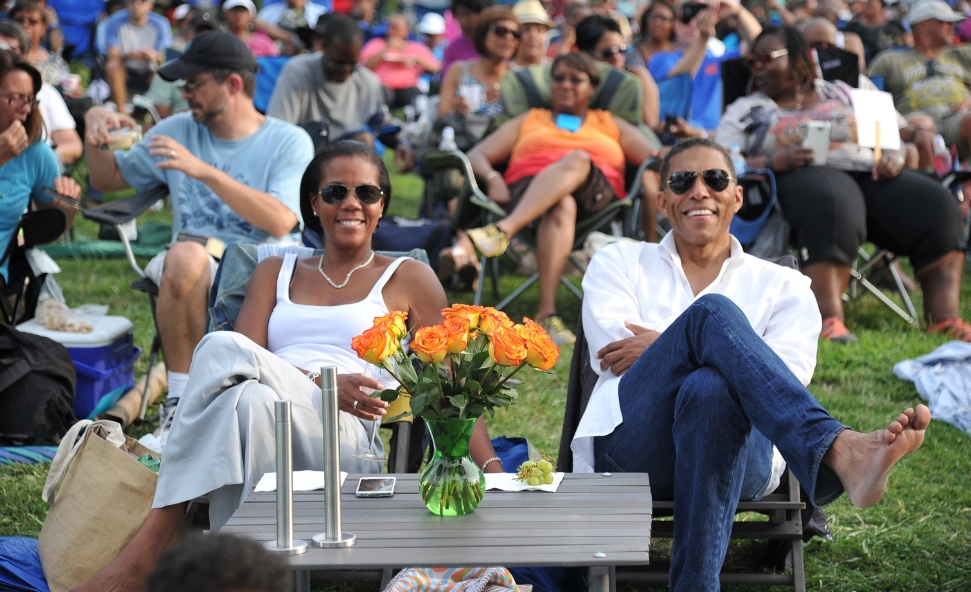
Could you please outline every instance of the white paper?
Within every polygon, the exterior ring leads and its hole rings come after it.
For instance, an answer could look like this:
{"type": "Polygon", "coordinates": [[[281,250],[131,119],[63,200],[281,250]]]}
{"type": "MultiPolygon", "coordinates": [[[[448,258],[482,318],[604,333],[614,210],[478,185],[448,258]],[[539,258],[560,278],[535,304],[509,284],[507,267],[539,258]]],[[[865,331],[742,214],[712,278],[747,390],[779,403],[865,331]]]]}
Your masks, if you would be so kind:
{"type": "MultiPolygon", "coordinates": [[[[293,485],[293,491],[304,491],[323,490],[325,485],[324,472],[320,471],[305,470],[303,471],[294,471],[292,479],[293,485]]],[[[276,488],[276,472],[267,472],[261,478],[255,488],[255,492],[273,492],[276,488]]],[[[348,473],[341,471],[340,476],[341,486],[345,481],[348,473]]]]}
{"type": "Polygon", "coordinates": [[[862,147],[876,148],[876,122],[880,121],[880,148],[891,150],[897,150],[901,149],[897,118],[891,93],[875,90],[852,89],[851,94],[857,126],[857,143],[862,147]]]}
{"type": "Polygon", "coordinates": [[[564,473],[560,472],[559,473],[553,472],[553,483],[548,485],[530,486],[527,482],[515,481],[516,473],[485,473],[487,490],[518,491],[541,491],[553,493],[557,490],[559,485],[562,481],[564,473]]]}

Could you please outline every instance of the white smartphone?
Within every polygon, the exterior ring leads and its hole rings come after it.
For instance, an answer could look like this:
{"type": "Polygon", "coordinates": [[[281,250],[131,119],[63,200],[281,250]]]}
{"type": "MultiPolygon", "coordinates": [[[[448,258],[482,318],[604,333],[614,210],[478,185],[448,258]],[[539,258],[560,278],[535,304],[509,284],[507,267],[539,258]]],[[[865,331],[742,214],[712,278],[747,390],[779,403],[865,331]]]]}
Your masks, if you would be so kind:
{"type": "Polygon", "coordinates": [[[389,477],[362,477],[359,481],[356,493],[356,497],[389,497],[393,496],[396,482],[396,477],[391,476],[389,477]]]}
{"type": "Polygon", "coordinates": [[[813,156],[812,165],[825,165],[827,161],[831,135],[831,122],[817,121],[814,120],[807,123],[807,128],[802,147],[813,150],[813,156]]]}

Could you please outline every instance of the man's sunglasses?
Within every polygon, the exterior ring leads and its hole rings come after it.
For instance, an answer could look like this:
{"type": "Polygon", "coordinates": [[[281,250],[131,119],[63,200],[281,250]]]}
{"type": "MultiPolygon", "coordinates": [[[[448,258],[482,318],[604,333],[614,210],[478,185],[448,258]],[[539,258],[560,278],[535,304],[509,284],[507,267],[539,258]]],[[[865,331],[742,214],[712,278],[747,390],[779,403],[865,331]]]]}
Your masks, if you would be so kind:
{"type": "Polygon", "coordinates": [[[678,195],[684,194],[691,189],[695,183],[696,179],[700,175],[707,186],[714,191],[722,191],[726,189],[732,179],[731,175],[727,171],[720,169],[710,169],[703,171],[679,171],[672,174],[669,178],[667,183],[672,192],[678,195]]]}
{"type": "Polygon", "coordinates": [[[335,183],[324,186],[318,193],[325,203],[333,205],[341,203],[348,195],[352,190],[361,203],[367,205],[372,205],[378,203],[384,195],[383,190],[377,186],[366,184],[351,186],[335,183]]]}
{"type": "Polygon", "coordinates": [[[576,76],[568,76],[564,74],[557,74],[552,77],[553,82],[556,84],[563,84],[569,81],[573,86],[578,86],[585,83],[590,81],[590,78],[585,76],[584,77],[576,76]]]}
{"type": "Polygon", "coordinates": [[[511,35],[514,39],[519,40],[521,39],[521,31],[517,29],[512,29],[505,27],[501,25],[494,24],[490,27],[490,31],[494,34],[499,37],[505,37],[511,35]]]}
{"type": "Polygon", "coordinates": [[[622,44],[619,46],[614,46],[606,48],[600,52],[601,59],[606,60],[610,59],[616,54],[626,54],[627,48],[627,44],[622,44]]]}
{"type": "Polygon", "coordinates": [[[787,49],[780,49],[764,54],[757,54],[753,53],[748,55],[746,58],[748,64],[751,69],[758,64],[765,66],[774,60],[780,57],[785,56],[789,53],[787,49]]]}

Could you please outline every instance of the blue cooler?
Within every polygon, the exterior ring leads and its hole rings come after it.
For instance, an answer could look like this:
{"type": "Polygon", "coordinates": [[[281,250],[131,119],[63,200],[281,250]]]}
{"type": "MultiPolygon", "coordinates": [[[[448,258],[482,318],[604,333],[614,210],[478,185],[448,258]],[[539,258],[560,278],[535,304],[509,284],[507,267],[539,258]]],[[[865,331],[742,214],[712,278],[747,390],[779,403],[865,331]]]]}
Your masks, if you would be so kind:
{"type": "Polygon", "coordinates": [[[134,385],[134,365],[141,354],[141,349],[133,345],[132,324],[128,318],[117,316],[106,316],[99,319],[90,333],[72,333],[46,329],[34,319],[16,326],[17,330],[46,337],[64,345],[71,354],[77,373],[77,383],[74,402],[74,413],[77,418],[89,418],[96,409],[100,412],[114,404],[118,398],[134,385]],[[114,400],[105,399],[109,394],[114,400]]]}

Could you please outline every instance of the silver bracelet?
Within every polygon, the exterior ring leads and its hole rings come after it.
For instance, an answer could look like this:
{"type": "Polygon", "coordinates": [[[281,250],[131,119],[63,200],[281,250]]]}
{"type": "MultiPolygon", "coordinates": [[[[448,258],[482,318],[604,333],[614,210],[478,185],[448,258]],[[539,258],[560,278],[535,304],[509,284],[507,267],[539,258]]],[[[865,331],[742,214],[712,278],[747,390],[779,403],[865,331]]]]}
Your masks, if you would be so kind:
{"type": "Polygon", "coordinates": [[[488,184],[492,179],[501,174],[498,170],[494,170],[488,174],[485,179],[485,183],[488,184]]]}
{"type": "Polygon", "coordinates": [[[502,462],[500,458],[496,456],[494,456],[485,461],[481,466],[481,470],[485,471],[486,467],[493,462],[497,461],[501,463],[500,464],[501,466],[502,462]]]}
{"type": "Polygon", "coordinates": [[[320,376],[322,374],[318,371],[311,371],[306,374],[307,378],[313,383],[316,385],[317,380],[320,376]]]}

